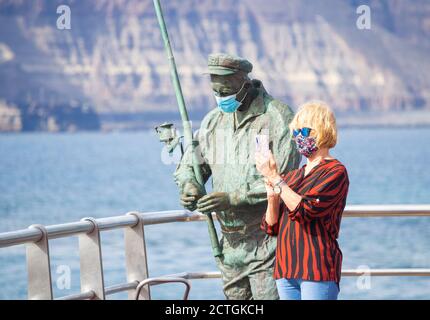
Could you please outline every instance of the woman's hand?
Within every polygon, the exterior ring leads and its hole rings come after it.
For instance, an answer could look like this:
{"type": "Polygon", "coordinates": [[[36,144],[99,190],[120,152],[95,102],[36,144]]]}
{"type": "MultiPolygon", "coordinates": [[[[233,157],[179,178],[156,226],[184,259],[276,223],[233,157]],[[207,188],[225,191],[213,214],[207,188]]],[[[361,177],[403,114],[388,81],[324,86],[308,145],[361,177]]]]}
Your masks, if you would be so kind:
{"type": "Polygon", "coordinates": [[[272,200],[279,200],[279,195],[274,192],[273,187],[273,186],[267,178],[264,178],[265,186],[267,194],[267,198],[269,201],[272,200]]]}
{"type": "Polygon", "coordinates": [[[273,155],[271,151],[269,151],[269,157],[265,157],[262,153],[256,152],[255,156],[256,160],[256,167],[259,172],[267,179],[269,183],[273,184],[276,180],[279,180],[279,175],[277,171],[277,166],[273,155]]]}

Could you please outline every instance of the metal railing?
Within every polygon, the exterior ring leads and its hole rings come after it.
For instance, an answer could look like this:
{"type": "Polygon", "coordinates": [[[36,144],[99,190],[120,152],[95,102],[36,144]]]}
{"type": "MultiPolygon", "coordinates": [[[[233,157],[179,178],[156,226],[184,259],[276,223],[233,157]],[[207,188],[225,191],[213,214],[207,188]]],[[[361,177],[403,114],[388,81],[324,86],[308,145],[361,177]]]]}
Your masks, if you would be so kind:
{"type": "MultiPolygon", "coordinates": [[[[107,295],[127,291],[130,299],[134,299],[136,289],[141,281],[159,283],[178,278],[189,279],[221,278],[220,272],[206,272],[182,273],[167,275],[160,278],[149,278],[144,230],[144,226],[149,225],[176,222],[203,221],[207,217],[200,213],[183,210],[174,210],[146,213],[130,212],[125,215],[98,219],[90,218],[85,218],[78,222],[68,223],[48,226],[32,225],[27,229],[9,232],[0,233],[0,248],[5,247],[25,244],[28,275],[28,299],[53,299],[49,247],[48,240],[65,237],[74,236],[79,236],[80,273],[81,293],[58,298],[62,300],[93,299],[105,299],[107,295]],[[105,287],[104,282],[100,236],[100,231],[124,228],[124,234],[127,283],[105,287]]],[[[349,205],[345,209],[342,217],[423,217],[430,216],[430,205],[349,205]]],[[[366,269],[342,270],[342,276],[359,276],[363,274],[375,276],[430,276],[430,267],[420,269],[366,269]]],[[[150,299],[150,291],[148,286],[142,286],[139,297],[143,299],[150,299]]]]}

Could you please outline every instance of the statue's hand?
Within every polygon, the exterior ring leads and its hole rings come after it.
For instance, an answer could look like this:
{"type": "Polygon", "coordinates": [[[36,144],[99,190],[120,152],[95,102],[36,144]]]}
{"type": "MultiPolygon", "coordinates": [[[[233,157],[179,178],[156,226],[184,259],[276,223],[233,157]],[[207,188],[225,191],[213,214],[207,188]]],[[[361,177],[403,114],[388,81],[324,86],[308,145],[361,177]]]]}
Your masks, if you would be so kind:
{"type": "Polygon", "coordinates": [[[231,207],[230,199],[228,193],[222,192],[214,192],[200,198],[197,203],[197,210],[203,213],[210,213],[214,211],[220,211],[225,210],[231,207]]]}
{"type": "Polygon", "coordinates": [[[183,191],[180,198],[180,202],[182,206],[191,211],[195,211],[197,203],[198,199],[202,197],[203,193],[201,189],[193,183],[191,182],[186,182],[183,188],[183,191]]]}

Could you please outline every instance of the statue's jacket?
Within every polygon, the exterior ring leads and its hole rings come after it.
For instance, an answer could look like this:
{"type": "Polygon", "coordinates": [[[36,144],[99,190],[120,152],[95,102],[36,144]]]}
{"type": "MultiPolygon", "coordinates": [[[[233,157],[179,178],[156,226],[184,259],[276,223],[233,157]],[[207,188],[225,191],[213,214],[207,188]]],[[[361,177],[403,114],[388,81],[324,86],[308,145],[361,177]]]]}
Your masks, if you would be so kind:
{"type": "MultiPolygon", "coordinates": [[[[197,154],[202,174],[205,182],[212,176],[212,192],[229,192],[231,202],[231,206],[228,210],[216,212],[219,221],[224,232],[238,232],[245,233],[250,229],[258,229],[267,206],[267,198],[263,178],[256,169],[255,162],[255,138],[257,134],[264,134],[269,136],[269,146],[274,155],[279,173],[284,174],[291,170],[298,168],[301,159],[294,142],[288,124],[292,121],[294,114],[289,106],[275,99],[267,93],[260,81],[253,79],[253,85],[259,91],[239,124],[234,113],[224,113],[218,108],[211,110],[204,118],[197,134],[198,138],[197,154]]],[[[191,148],[187,146],[184,155],[174,173],[175,181],[181,190],[186,182],[192,182],[197,183],[193,170],[191,148]]]]}

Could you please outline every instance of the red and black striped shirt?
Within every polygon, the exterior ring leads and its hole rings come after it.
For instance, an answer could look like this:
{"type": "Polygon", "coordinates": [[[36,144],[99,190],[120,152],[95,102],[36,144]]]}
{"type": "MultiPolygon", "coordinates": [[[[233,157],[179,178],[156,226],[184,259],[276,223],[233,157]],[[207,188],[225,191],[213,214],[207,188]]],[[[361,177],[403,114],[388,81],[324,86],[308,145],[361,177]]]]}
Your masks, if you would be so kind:
{"type": "Polygon", "coordinates": [[[291,189],[303,197],[297,208],[292,211],[281,201],[279,219],[277,224],[271,226],[266,223],[264,214],[262,221],[261,228],[270,235],[278,235],[274,273],[274,279],[291,278],[316,281],[334,281],[339,284],[341,275],[342,254],[337,241],[343,211],[345,207],[349,184],[347,171],[341,162],[335,159],[323,159],[304,177],[306,164],[300,168],[289,172],[282,177],[291,189]]]}

